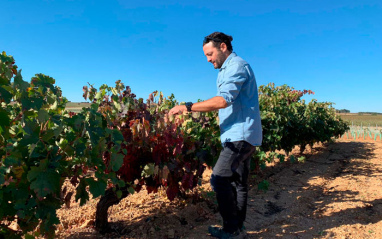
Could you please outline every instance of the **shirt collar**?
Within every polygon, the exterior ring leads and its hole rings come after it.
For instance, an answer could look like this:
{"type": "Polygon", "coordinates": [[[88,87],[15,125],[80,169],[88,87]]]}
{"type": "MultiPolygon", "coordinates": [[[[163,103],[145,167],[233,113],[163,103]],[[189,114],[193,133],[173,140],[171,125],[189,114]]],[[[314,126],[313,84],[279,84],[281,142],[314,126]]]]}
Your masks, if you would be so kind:
{"type": "Polygon", "coordinates": [[[232,52],[227,58],[224,62],[221,68],[220,67],[220,71],[225,68],[230,61],[233,57],[237,56],[238,55],[234,52],[232,52]]]}

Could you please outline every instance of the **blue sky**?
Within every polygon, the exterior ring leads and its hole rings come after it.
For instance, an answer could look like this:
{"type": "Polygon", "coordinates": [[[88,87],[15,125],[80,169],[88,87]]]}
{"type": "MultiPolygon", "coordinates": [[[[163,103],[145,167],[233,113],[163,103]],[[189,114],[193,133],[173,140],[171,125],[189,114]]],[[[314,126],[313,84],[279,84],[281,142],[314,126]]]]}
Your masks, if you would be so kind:
{"type": "Polygon", "coordinates": [[[216,95],[216,77],[218,72],[206,59],[202,50],[202,41],[205,36],[215,31],[221,31],[233,36],[233,50],[252,65],[259,86],[273,81],[276,85],[287,84],[299,90],[309,89],[315,92],[314,96],[304,97],[308,101],[313,98],[335,103],[335,108],[348,109],[352,112],[369,111],[382,112],[381,96],[382,90],[382,2],[378,0],[372,1],[343,0],[339,1],[319,0],[283,0],[187,1],[166,1],[150,0],[144,1],[112,0],[106,1],[0,0],[0,50],[14,56],[17,64],[22,70],[24,78],[28,80],[36,73],[43,73],[56,79],[56,83],[70,101],[84,101],[81,88],[89,82],[98,88],[101,84],[113,85],[120,78],[138,97],[147,98],[152,91],[158,90],[167,95],[174,93],[178,101],[193,101],[210,98],[216,95]]]}

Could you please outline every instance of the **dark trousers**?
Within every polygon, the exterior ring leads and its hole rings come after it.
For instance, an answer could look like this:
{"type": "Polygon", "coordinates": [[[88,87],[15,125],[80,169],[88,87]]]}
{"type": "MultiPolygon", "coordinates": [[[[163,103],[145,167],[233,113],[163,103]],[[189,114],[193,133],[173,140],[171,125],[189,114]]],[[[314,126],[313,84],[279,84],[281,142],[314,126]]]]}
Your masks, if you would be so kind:
{"type": "Polygon", "coordinates": [[[238,141],[234,142],[226,142],[221,152],[217,162],[213,169],[213,172],[211,176],[211,185],[216,194],[219,210],[220,213],[223,219],[223,229],[229,233],[233,233],[242,227],[246,217],[248,190],[248,182],[247,184],[250,168],[250,162],[251,156],[255,150],[255,147],[245,141],[238,141]]]}

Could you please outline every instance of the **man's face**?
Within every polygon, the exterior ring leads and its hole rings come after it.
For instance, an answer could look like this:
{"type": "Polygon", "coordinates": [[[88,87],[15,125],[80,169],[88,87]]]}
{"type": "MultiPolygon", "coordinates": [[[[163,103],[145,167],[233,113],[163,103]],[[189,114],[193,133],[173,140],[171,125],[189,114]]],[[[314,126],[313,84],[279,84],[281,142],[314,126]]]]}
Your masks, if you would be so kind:
{"type": "Polygon", "coordinates": [[[220,69],[227,57],[227,56],[219,47],[219,49],[215,47],[214,46],[212,41],[209,42],[203,46],[203,50],[206,57],[207,57],[207,61],[212,63],[215,69],[220,69]]]}

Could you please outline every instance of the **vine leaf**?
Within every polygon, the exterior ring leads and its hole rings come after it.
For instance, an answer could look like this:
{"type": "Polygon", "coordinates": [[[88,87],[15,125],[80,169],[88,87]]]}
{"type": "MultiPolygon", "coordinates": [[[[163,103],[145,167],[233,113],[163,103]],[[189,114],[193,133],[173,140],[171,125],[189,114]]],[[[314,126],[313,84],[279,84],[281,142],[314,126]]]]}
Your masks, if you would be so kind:
{"type": "Polygon", "coordinates": [[[96,197],[103,195],[105,191],[107,185],[106,182],[100,179],[99,178],[96,182],[94,178],[87,178],[86,181],[89,186],[89,190],[91,194],[92,194],[94,198],[98,198],[96,197]]]}
{"type": "Polygon", "coordinates": [[[143,170],[142,172],[142,176],[147,178],[148,177],[152,176],[154,174],[155,168],[155,164],[152,163],[150,164],[145,165],[143,170]]]}
{"type": "Polygon", "coordinates": [[[0,133],[2,134],[5,130],[6,127],[10,125],[10,120],[8,116],[7,112],[1,109],[0,110],[0,133]]]}
{"type": "Polygon", "coordinates": [[[12,91],[11,87],[6,85],[0,85],[0,97],[1,97],[0,99],[6,101],[4,102],[9,103],[11,100],[13,96],[10,92],[12,91]]]}
{"type": "Polygon", "coordinates": [[[46,196],[52,192],[59,191],[60,179],[61,177],[56,171],[48,169],[44,169],[44,165],[40,165],[39,167],[33,167],[32,165],[31,169],[28,173],[27,178],[31,183],[30,188],[35,191],[38,197],[42,198],[46,196]]]}
{"type": "Polygon", "coordinates": [[[49,120],[49,115],[47,111],[43,109],[40,109],[38,112],[38,117],[37,117],[40,123],[44,123],[49,120]]]}
{"type": "Polygon", "coordinates": [[[16,89],[20,89],[21,91],[25,91],[30,85],[30,84],[22,79],[21,70],[19,70],[17,75],[14,78],[14,88],[16,89]]]}
{"type": "Polygon", "coordinates": [[[167,196],[170,201],[173,201],[179,192],[179,186],[174,183],[174,184],[169,185],[169,186],[166,191],[167,196]]]}
{"type": "Polygon", "coordinates": [[[88,192],[86,191],[87,183],[84,178],[81,178],[78,186],[76,192],[75,200],[78,201],[76,200],[80,199],[80,206],[84,205],[89,198],[88,192]]]}
{"type": "Polygon", "coordinates": [[[112,169],[114,172],[118,171],[121,167],[123,163],[124,155],[122,154],[113,153],[111,157],[111,163],[112,169]]]}
{"type": "Polygon", "coordinates": [[[265,193],[269,188],[269,182],[266,180],[264,180],[258,184],[258,190],[263,190],[265,193]]]}

